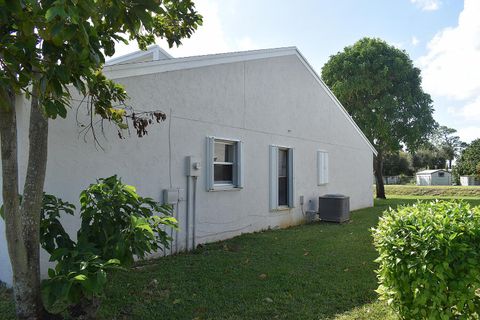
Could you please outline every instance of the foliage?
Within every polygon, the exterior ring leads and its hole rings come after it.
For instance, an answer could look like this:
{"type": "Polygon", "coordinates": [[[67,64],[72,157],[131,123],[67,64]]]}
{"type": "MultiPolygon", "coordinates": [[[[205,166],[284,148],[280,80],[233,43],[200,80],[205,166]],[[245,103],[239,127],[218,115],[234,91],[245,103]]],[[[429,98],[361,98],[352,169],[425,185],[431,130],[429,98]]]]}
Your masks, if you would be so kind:
{"type": "Polygon", "coordinates": [[[449,162],[449,168],[451,168],[451,164],[453,160],[457,157],[459,153],[466,145],[465,143],[461,141],[459,136],[454,135],[458,130],[444,126],[439,126],[434,132],[432,137],[433,143],[442,153],[449,162]]]}
{"type": "Polygon", "coordinates": [[[404,146],[411,151],[415,150],[437,125],[432,116],[433,111],[431,97],[422,90],[420,71],[413,63],[405,51],[400,50],[379,39],[364,38],[335,55],[331,56],[328,62],[322,67],[322,78],[345,107],[349,113],[378,152],[374,164],[377,198],[385,198],[383,179],[383,156],[389,153],[399,152],[404,146]]]}
{"type": "Polygon", "coordinates": [[[65,118],[70,105],[71,91],[67,87],[71,85],[87,98],[87,105],[91,112],[118,125],[119,131],[125,128],[127,119],[133,116],[120,107],[127,100],[127,95],[123,87],[106,78],[101,71],[105,58],[115,54],[115,43],[135,40],[141,49],[155,42],[156,37],[165,38],[170,46],[181,44],[181,39],[190,36],[202,22],[202,18],[195,10],[193,0],[168,0],[162,1],[144,0],[138,1],[108,0],[84,0],[80,1],[60,0],[43,0],[41,1],[0,1],[0,23],[2,27],[0,31],[0,107],[9,108],[7,101],[8,90],[17,93],[25,92],[27,98],[33,96],[37,98],[47,117],[54,119],[58,116],[65,118]]]}
{"type": "Polygon", "coordinates": [[[54,254],[56,249],[61,248],[67,249],[69,250],[75,248],[75,242],[71,240],[69,235],[64,229],[59,219],[60,219],[62,212],[69,215],[74,215],[75,207],[74,205],[64,201],[61,199],[49,194],[44,193],[41,213],[40,228],[40,243],[42,248],[47,251],[50,255],[54,254]]]}
{"type": "Polygon", "coordinates": [[[431,144],[427,144],[426,146],[423,146],[414,152],[411,156],[412,166],[415,172],[416,172],[422,169],[445,169],[448,158],[444,151],[431,144]]]}
{"type": "Polygon", "coordinates": [[[55,269],[49,269],[49,279],[42,282],[42,290],[46,306],[55,311],[58,306],[71,306],[87,300],[93,300],[103,294],[107,280],[107,271],[130,266],[136,257],[141,258],[162,248],[162,245],[167,247],[170,239],[162,228],[169,227],[176,228],[176,221],[171,215],[171,206],[161,205],[149,198],[140,197],[133,186],[125,185],[115,176],[100,179],[81,193],[80,200],[81,205],[80,214],[83,223],[77,233],[77,242],[72,241],[59,220],[62,212],[72,216],[76,207],[51,195],[44,195],[41,223],[41,245],[50,255],[50,261],[56,262],[55,269]]]}
{"type": "Polygon", "coordinates": [[[162,227],[176,227],[176,221],[171,215],[171,205],[161,205],[152,199],[140,197],[137,193],[135,187],[124,184],[115,176],[104,179],[99,179],[97,183],[92,185],[81,193],[80,197],[82,225],[78,233],[78,241],[79,245],[95,244],[94,252],[106,259],[118,259],[124,264],[132,264],[135,256],[143,259],[146,254],[154,252],[169,244],[170,239],[162,227]],[[154,212],[162,214],[162,216],[155,216],[154,212]]]}
{"type": "Polygon", "coordinates": [[[83,132],[93,135],[94,142],[98,144],[95,132],[95,123],[106,121],[113,122],[121,139],[124,131],[132,121],[138,137],[147,134],[146,125],[165,120],[165,114],[157,111],[134,112],[134,108],[126,105],[128,97],[123,87],[108,79],[101,73],[105,58],[114,55],[116,42],[136,41],[141,49],[154,42],[157,37],[165,39],[170,46],[179,45],[182,39],[190,36],[202,22],[202,17],[196,12],[192,0],[14,0],[0,2],[0,138],[2,142],[3,193],[5,205],[6,233],[15,281],[14,288],[17,303],[17,315],[22,318],[41,318],[45,317],[39,290],[39,220],[47,158],[48,130],[48,120],[67,116],[72,94],[80,93],[84,98],[78,107],[86,107],[89,120],[83,132]],[[18,187],[17,131],[15,104],[21,94],[30,100],[30,123],[28,127],[30,144],[24,194],[26,206],[19,206],[17,201],[18,187]]]}
{"type": "Polygon", "coordinates": [[[379,286],[378,291],[381,299],[386,300],[403,319],[477,319],[480,315],[480,208],[471,206],[464,202],[435,201],[416,204],[386,211],[380,219],[377,229],[373,229],[374,243],[379,255],[378,261],[380,265],[378,271],[379,286]]]}
{"type": "Polygon", "coordinates": [[[384,171],[383,173],[387,176],[397,176],[402,175],[411,176],[414,174],[413,170],[411,166],[411,162],[409,154],[405,152],[401,151],[399,152],[391,153],[386,156],[384,162],[384,171]]]}
{"type": "Polygon", "coordinates": [[[436,124],[432,116],[433,111],[431,97],[421,89],[420,70],[414,66],[412,61],[405,52],[394,47],[379,39],[363,38],[352,46],[346,47],[344,51],[332,56],[322,69],[322,77],[325,82],[332,90],[374,146],[382,153],[393,152],[400,150],[403,143],[409,150],[414,150],[434,128],[436,124]]]}
{"type": "Polygon", "coordinates": [[[461,153],[460,157],[456,164],[454,172],[455,176],[472,175],[477,175],[480,179],[480,172],[478,172],[478,167],[480,164],[480,139],[476,139],[469,144],[461,153]]]}

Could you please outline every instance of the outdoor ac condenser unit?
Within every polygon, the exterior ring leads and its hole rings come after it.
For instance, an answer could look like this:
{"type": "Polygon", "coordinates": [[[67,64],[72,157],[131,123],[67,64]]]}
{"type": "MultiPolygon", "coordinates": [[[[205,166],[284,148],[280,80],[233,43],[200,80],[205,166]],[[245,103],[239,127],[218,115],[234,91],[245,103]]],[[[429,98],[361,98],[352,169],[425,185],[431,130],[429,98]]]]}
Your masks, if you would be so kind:
{"type": "Polygon", "coordinates": [[[318,210],[319,218],[324,221],[341,223],[350,220],[350,212],[349,197],[344,195],[338,194],[327,194],[319,197],[319,206],[318,210]]]}

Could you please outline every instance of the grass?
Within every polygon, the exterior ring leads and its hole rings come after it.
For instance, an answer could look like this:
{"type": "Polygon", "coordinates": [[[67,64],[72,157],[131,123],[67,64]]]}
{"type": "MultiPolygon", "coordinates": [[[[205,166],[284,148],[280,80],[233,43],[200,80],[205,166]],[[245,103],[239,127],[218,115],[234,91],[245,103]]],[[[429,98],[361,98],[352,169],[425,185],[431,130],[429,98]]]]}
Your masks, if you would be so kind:
{"type": "MultiPolygon", "coordinates": [[[[369,229],[376,224],[380,215],[387,207],[416,202],[414,198],[376,201],[376,207],[353,212],[351,223],[341,225],[320,223],[295,227],[284,230],[275,230],[245,235],[226,241],[207,245],[193,253],[164,258],[133,272],[117,274],[108,290],[108,301],[103,306],[100,315],[103,319],[121,318],[134,319],[138,318],[147,319],[165,318],[174,319],[332,319],[339,320],[370,319],[395,320],[392,312],[382,303],[378,302],[374,291],[377,286],[374,270],[376,266],[373,261],[376,257],[369,229]]],[[[480,199],[470,202],[480,205],[480,199]]]]}
{"type": "Polygon", "coordinates": [[[436,197],[440,196],[445,197],[480,197],[480,186],[426,186],[404,185],[385,185],[385,190],[387,195],[393,195],[416,196],[429,196],[436,197]]]}
{"type": "Polygon", "coordinates": [[[6,319],[4,320],[11,319],[15,319],[14,316],[14,306],[12,300],[12,295],[11,290],[7,289],[4,285],[5,284],[0,283],[0,319],[6,319]]]}
{"type": "Polygon", "coordinates": [[[376,279],[373,272],[375,255],[368,229],[376,223],[379,215],[386,208],[382,206],[358,211],[353,214],[352,222],[344,225],[328,224],[315,224],[243,235],[227,241],[207,245],[193,253],[164,258],[135,272],[117,274],[113,280],[114,285],[108,291],[109,301],[103,305],[100,316],[106,319],[124,316],[133,319],[155,319],[160,318],[183,319],[326,319],[375,300],[376,279]]]}
{"type": "MultiPolygon", "coordinates": [[[[375,290],[377,286],[374,270],[376,266],[373,261],[376,257],[369,229],[376,224],[380,215],[386,208],[417,201],[413,196],[376,201],[374,207],[353,212],[351,222],[343,225],[320,223],[243,235],[226,241],[206,245],[191,253],[167,257],[151,261],[132,271],[118,273],[112,276],[99,316],[100,319],[273,319],[396,320],[389,308],[377,300],[375,290]]],[[[0,317],[12,316],[11,304],[7,296],[0,293],[0,317]]],[[[471,204],[480,205],[480,199],[470,199],[471,204]]]]}

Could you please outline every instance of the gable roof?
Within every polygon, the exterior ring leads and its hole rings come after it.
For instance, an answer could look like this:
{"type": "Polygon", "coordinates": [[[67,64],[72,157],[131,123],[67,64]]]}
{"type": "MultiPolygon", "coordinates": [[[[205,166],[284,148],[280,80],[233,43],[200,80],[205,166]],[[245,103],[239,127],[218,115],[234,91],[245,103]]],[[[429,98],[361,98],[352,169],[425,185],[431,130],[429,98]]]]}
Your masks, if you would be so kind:
{"type": "Polygon", "coordinates": [[[443,169],[433,169],[431,170],[425,170],[417,172],[416,175],[424,175],[431,174],[441,171],[448,173],[449,173],[449,172],[443,169]]]}
{"type": "Polygon", "coordinates": [[[127,54],[114,58],[110,59],[106,61],[105,66],[109,66],[133,62],[137,60],[139,62],[144,62],[161,60],[168,59],[173,59],[173,57],[167,52],[157,45],[152,45],[147,48],[147,50],[141,50],[127,54]],[[139,61],[141,59],[148,59],[143,61],[139,61]]]}
{"type": "Polygon", "coordinates": [[[122,57],[110,60],[104,67],[104,72],[107,77],[114,79],[158,73],[196,68],[227,63],[242,62],[254,60],[294,55],[299,59],[315,80],[326,92],[330,98],[370,148],[375,155],[378,155],[376,150],[343,106],[296,47],[285,47],[281,48],[266,49],[235,52],[205,55],[180,58],[172,58],[162,60],[131,62],[134,58],[120,60],[122,57]]]}

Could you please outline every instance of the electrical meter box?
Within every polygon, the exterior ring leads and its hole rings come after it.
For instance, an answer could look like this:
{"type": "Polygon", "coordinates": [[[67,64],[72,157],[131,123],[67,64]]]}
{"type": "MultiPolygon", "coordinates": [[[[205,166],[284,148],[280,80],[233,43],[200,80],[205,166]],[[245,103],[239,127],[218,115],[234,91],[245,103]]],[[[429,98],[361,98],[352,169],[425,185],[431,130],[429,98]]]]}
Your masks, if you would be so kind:
{"type": "Polygon", "coordinates": [[[187,159],[186,164],[187,170],[186,174],[187,176],[196,177],[200,176],[201,168],[201,162],[199,158],[192,156],[188,156],[187,159]]]}
{"type": "Polygon", "coordinates": [[[163,203],[166,204],[175,205],[178,203],[179,199],[179,190],[177,189],[164,189],[163,192],[163,203]]]}

